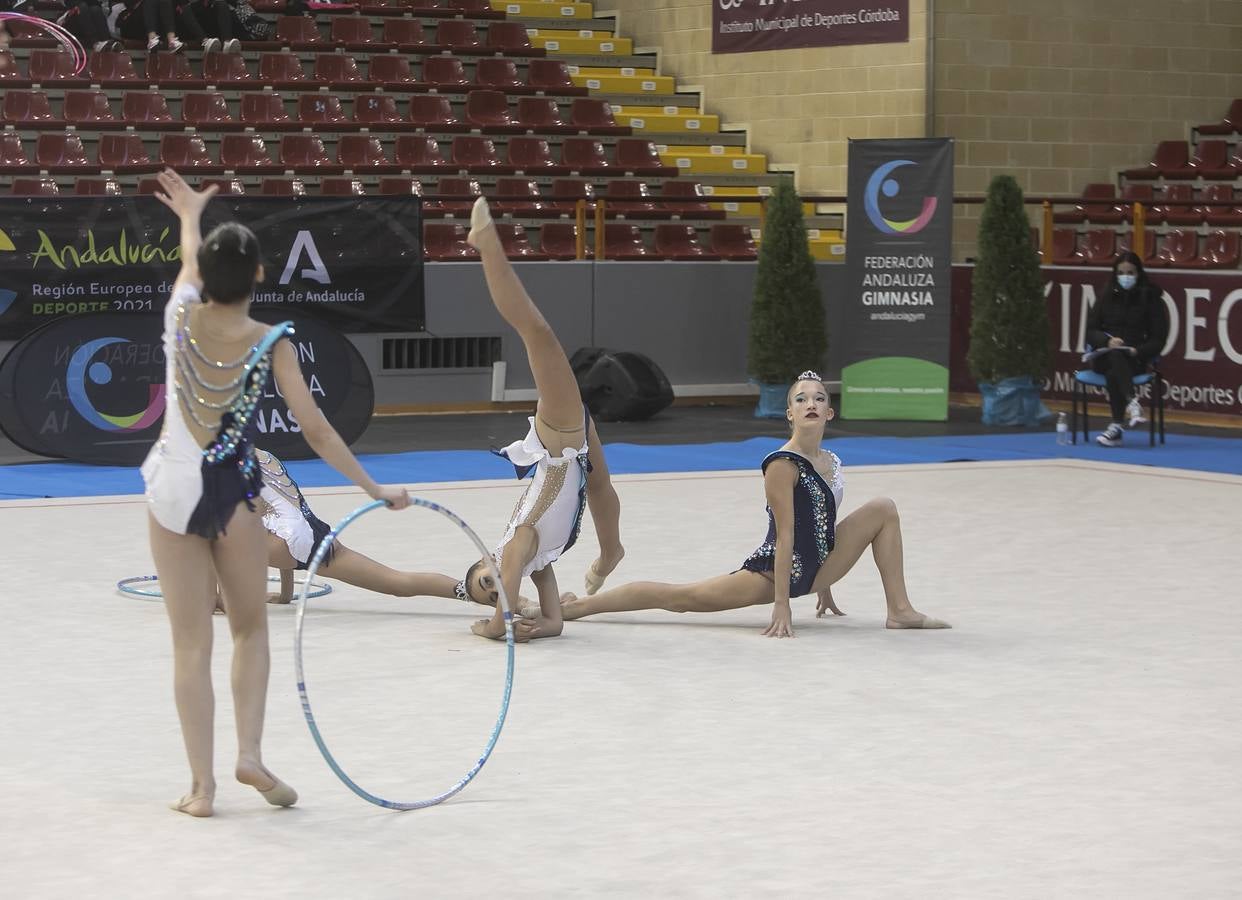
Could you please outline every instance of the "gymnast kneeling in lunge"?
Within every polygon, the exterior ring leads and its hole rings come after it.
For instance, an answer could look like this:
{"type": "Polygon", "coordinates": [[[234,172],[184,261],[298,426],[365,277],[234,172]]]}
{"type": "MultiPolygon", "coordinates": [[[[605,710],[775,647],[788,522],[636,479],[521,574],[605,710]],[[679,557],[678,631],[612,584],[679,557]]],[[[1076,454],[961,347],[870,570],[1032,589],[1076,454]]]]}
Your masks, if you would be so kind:
{"type": "MultiPolygon", "coordinates": [[[[260,506],[267,535],[268,564],[281,572],[281,591],[268,595],[268,603],[289,604],[294,596],[294,570],[307,570],[311,560],[331,531],[331,527],[314,514],[297,484],[281,461],[267,451],[256,449],[256,455],[263,480],[260,506]]],[[[449,575],[395,570],[345,546],[337,538],[325,554],[315,574],[379,593],[399,597],[428,596],[457,599],[456,580],[449,575]]]]}
{"type": "Polygon", "coordinates": [[[564,594],[562,618],[570,620],[601,613],[653,609],[681,612],[711,612],[774,603],[771,622],[762,634],[775,637],[793,637],[790,597],[819,593],[818,616],[830,611],[839,615],[830,595],[830,586],[847,574],[869,544],[884,586],[888,610],[887,627],[894,629],[949,628],[948,624],[919,613],[910,604],[905,585],[900,523],[894,502],[886,498],[873,499],[837,523],[836,518],[844,492],[840,461],[834,453],[821,449],[826,423],[834,416],[826,389],[817,373],[807,371],[789,389],[787,415],[793,434],[784,447],[769,454],[762,463],[770,526],[765,541],[735,572],[692,584],[631,583],[586,599],[564,594]]]}
{"type": "MultiPolygon", "coordinates": [[[[535,472],[493,556],[506,594],[516,613],[521,580],[529,575],[539,594],[539,614],[525,616],[514,627],[519,641],[559,635],[562,629],[561,606],[552,564],[577,541],[584,509],[589,505],[599,539],[600,553],[585,576],[589,594],[598,589],[624,556],[619,533],[620,504],[611,482],[597,431],[583,404],[574,374],[556,335],[528,295],[505,254],[484,199],[477,200],[473,208],[468,241],[480,254],[488,288],[498,312],[518,333],[525,347],[539,397],[528,435],[499,452],[516,466],[519,477],[535,472]]],[[[488,558],[474,563],[459,586],[460,596],[496,605],[494,617],[476,622],[471,629],[478,635],[498,640],[504,638],[504,620],[488,558]]]]}

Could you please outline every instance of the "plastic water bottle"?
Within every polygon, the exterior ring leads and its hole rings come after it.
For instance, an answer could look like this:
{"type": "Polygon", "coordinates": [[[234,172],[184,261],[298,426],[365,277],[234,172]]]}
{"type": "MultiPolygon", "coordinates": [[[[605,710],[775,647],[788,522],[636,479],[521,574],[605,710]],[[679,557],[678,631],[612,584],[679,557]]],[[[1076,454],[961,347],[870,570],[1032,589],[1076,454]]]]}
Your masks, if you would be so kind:
{"type": "Polygon", "coordinates": [[[1056,428],[1057,444],[1062,446],[1069,445],[1070,441],[1069,428],[1066,414],[1062,412],[1057,415],[1056,428]]]}

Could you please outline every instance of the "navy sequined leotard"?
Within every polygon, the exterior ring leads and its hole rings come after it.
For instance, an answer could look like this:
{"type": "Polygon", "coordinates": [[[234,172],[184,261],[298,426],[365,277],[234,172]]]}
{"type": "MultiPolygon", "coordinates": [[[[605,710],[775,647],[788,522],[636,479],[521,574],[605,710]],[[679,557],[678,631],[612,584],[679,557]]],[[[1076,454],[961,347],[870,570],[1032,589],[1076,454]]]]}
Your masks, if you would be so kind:
{"type": "MultiPolygon", "coordinates": [[[[787,459],[795,463],[799,472],[793,495],[794,519],[793,549],[790,585],[790,598],[811,593],[818,571],[835,545],[835,520],[843,495],[843,484],[840,459],[829,451],[833,464],[831,476],[826,482],[807,458],[793,451],[777,450],[765,457],[761,466],[764,473],[772,460],[787,459]]],[[[759,573],[773,573],[776,538],[776,524],[770,506],[768,511],[769,527],[764,543],[747,558],[741,568],[759,573]]]]}

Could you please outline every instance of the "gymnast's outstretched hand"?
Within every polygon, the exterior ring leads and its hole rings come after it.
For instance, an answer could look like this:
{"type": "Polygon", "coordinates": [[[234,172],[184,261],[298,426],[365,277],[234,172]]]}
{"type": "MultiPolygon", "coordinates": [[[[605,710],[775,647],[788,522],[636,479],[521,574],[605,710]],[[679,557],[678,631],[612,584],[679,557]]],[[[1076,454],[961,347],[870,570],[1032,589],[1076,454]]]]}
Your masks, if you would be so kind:
{"type": "Polygon", "coordinates": [[[790,604],[786,599],[783,603],[779,601],[774,604],[771,623],[762,633],[765,636],[782,638],[795,636],[792,624],[792,617],[790,604]]]}
{"type": "Polygon", "coordinates": [[[197,221],[208,202],[218,191],[218,186],[212,184],[201,191],[196,191],[190,187],[180,175],[169,167],[157,175],[157,180],[161,190],[156,193],[156,198],[179,216],[187,216],[197,221]]]}
{"type": "Polygon", "coordinates": [[[407,490],[402,487],[384,485],[378,486],[371,496],[376,500],[381,500],[387,503],[389,509],[394,510],[404,509],[409,506],[410,500],[407,490]]]}
{"type": "Polygon", "coordinates": [[[832,597],[830,587],[818,592],[818,600],[816,614],[816,618],[824,618],[829,611],[836,616],[845,616],[846,614],[837,608],[832,597]]]}

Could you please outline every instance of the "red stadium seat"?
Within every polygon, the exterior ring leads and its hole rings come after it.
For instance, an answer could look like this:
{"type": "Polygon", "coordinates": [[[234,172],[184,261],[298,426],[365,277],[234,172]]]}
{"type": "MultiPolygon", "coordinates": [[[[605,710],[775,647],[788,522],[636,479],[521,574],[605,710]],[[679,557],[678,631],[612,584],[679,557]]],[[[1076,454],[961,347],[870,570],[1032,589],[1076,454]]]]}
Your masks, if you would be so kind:
{"type": "Polygon", "coordinates": [[[1126,185],[1121,194],[1119,206],[1122,212],[1124,220],[1128,223],[1133,223],[1133,207],[1135,203],[1141,203],[1145,208],[1145,212],[1148,222],[1155,224],[1160,220],[1152,217],[1157,215],[1154,205],[1154,191],[1152,185],[1147,183],[1131,183],[1126,185]]]}
{"type": "Polygon", "coordinates": [[[1162,141],[1158,145],[1152,160],[1147,166],[1139,168],[1126,170],[1124,174],[1127,179],[1140,180],[1151,180],[1170,172],[1177,172],[1186,170],[1188,163],[1188,150],[1186,141],[1162,141]]]}
{"type": "Polygon", "coordinates": [[[321,93],[305,93],[298,96],[298,118],[302,123],[314,125],[349,125],[349,120],[341,106],[340,98],[334,95],[321,93]]]}
{"type": "MultiPolygon", "coordinates": [[[[256,80],[245,65],[245,59],[241,54],[231,53],[210,53],[203,58],[204,80],[211,85],[221,85],[245,83],[249,83],[256,80]]],[[[276,56],[281,54],[270,54],[276,56]]]]}
{"type": "MultiPolygon", "coordinates": [[[[308,78],[298,57],[289,53],[263,53],[259,60],[258,79],[265,84],[277,87],[288,87],[296,89],[307,86],[308,78]]],[[[208,63],[221,56],[239,58],[237,54],[212,54],[206,57],[208,63]]]]}
{"type": "Polygon", "coordinates": [[[436,43],[448,48],[455,53],[463,51],[478,51],[482,49],[482,44],[473,21],[461,19],[448,19],[438,23],[436,33],[436,43]]]}
{"type": "Polygon", "coordinates": [[[564,142],[562,148],[562,164],[572,172],[586,175],[597,174],[611,174],[615,168],[606,157],[603,144],[599,140],[589,137],[568,137],[564,142]]]}
{"type": "Polygon", "coordinates": [[[164,165],[180,171],[196,170],[202,172],[209,170],[221,171],[223,167],[218,164],[209,154],[202,137],[196,134],[183,132],[162,134],[160,146],[160,162],[164,165]]]}
{"type": "MultiPolygon", "coordinates": [[[[175,83],[180,87],[182,82],[195,82],[200,83],[204,80],[194,74],[186,56],[178,54],[159,53],[148,56],[145,63],[145,80],[151,84],[175,83]]],[[[242,67],[244,71],[244,62],[242,67]]]]}
{"type": "Polygon", "coordinates": [[[1056,265],[1081,265],[1084,259],[1083,254],[1077,247],[1077,233],[1072,229],[1053,229],[1052,263],[1056,265]]]}
{"type": "Polygon", "coordinates": [[[376,171],[383,169],[395,171],[396,167],[387,157],[379,138],[364,134],[346,134],[341,136],[337,146],[337,158],[339,163],[347,169],[355,171],[361,170],[376,171]]]}
{"type": "Polygon", "coordinates": [[[532,261],[545,260],[549,257],[531,247],[524,227],[520,224],[504,222],[497,222],[495,225],[499,239],[507,257],[513,259],[532,261]]]}
{"type": "Polygon", "coordinates": [[[362,182],[357,179],[348,177],[328,177],[320,180],[320,194],[328,196],[365,196],[367,192],[362,182]]]}
{"type": "Polygon", "coordinates": [[[114,178],[110,177],[102,178],[81,178],[75,179],[74,194],[82,196],[121,196],[123,192],[121,184],[114,178]]]}
{"type": "Polygon", "coordinates": [[[757,260],[758,248],[750,230],[747,226],[732,224],[716,224],[711,227],[711,240],[712,252],[724,260],[757,260]]]}
{"type": "Polygon", "coordinates": [[[557,163],[553,158],[548,142],[544,138],[528,136],[515,136],[508,141],[508,162],[516,171],[528,173],[557,174],[569,171],[566,167],[557,163]]]}
{"type": "Polygon", "coordinates": [[[1242,133],[1242,99],[1233,99],[1228,111],[1219,124],[1199,126],[1198,130],[1201,135],[1231,135],[1237,133],[1242,133]]]}
{"type": "MultiPolygon", "coordinates": [[[[571,260],[576,259],[576,242],[577,228],[574,223],[545,223],[540,226],[540,252],[549,259],[560,260],[571,260]]],[[[585,255],[590,256],[590,247],[585,255]]]]}
{"type": "Polygon", "coordinates": [[[42,84],[50,82],[71,81],[86,83],[86,78],[74,74],[74,58],[69,53],[51,49],[33,49],[28,62],[29,80],[42,84]]]}
{"type": "Polygon", "coordinates": [[[486,49],[490,51],[526,56],[542,55],[543,51],[534,49],[531,44],[527,27],[519,21],[499,21],[489,24],[486,43],[486,49]]]}
{"type": "Polygon", "coordinates": [[[508,214],[516,217],[529,218],[550,216],[558,217],[560,213],[549,204],[542,201],[538,182],[524,178],[501,178],[496,181],[496,199],[492,204],[492,209],[499,214],[508,214]]]}
{"type": "Polygon", "coordinates": [[[565,95],[584,95],[588,93],[585,88],[578,88],[574,83],[566,65],[559,60],[547,59],[531,59],[529,63],[528,76],[528,86],[550,93],[565,95]]]}
{"type": "Polygon", "coordinates": [[[465,118],[467,123],[487,131],[503,133],[518,133],[523,130],[510,113],[506,96],[502,91],[486,90],[475,90],[468,93],[465,109],[465,118]]]}
{"type": "Polygon", "coordinates": [[[468,131],[468,126],[458,118],[448,97],[432,94],[417,94],[410,97],[409,104],[409,121],[421,128],[439,131],[468,131]]]}
{"type": "Polygon", "coordinates": [[[292,124],[292,121],[285,109],[282,96],[278,93],[263,91],[242,94],[240,113],[241,123],[257,127],[292,124]]]}
{"type": "Polygon", "coordinates": [[[478,259],[478,252],[466,242],[466,227],[455,223],[424,223],[424,254],[426,258],[435,261],[446,261],[478,259]]]}
{"type": "Polygon", "coordinates": [[[381,94],[357,94],[353,102],[353,122],[359,125],[370,126],[383,125],[392,126],[404,123],[392,96],[381,94]]]}
{"type": "Polygon", "coordinates": [[[119,173],[132,173],[156,171],[161,167],[152,161],[140,136],[132,133],[123,134],[103,134],[100,139],[98,150],[98,163],[103,170],[119,173]]]}
{"type": "Polygon", "coordinates": [[[694,260],[715,260],[720,258],[701,245],[694,227],[680,224],[660,224],[655,227],[654,249],[656,254],[666,259],[683,261],[694,260]]]}
{"type": "Polygon", "coordinates": [[[27,156],[22,145],[21,136],[17,132],[5,131],[0,133],[0,171],[10,172],[28,170],[34,167],[27,156]]]}
{"type": "Polygon", "coordinates": [[[571,105],[571,122],[577,129],[596,134],[630,134],[630,128],[617,125],[610,102],[594,98],[575,98],[571,105]]]}
{"type": "Polygon", "coordinates": [[[132,58],[127,52],[99,51],[88,55],[87,75],[92,83],[112,87],[126,87],[133,83],[142,81],[134,67],[132,58]]]}
{"type": "Polygon", "coordinates": [[[58,185],[53,179],[44,177],[35,177],[25,178],[19,177],[13,179],[10,194],[14,196],[56,196],[60,193],[58,185]]]}
{"type": "Polygon", "coordinates": [[[1089,265],[1111,265],[1116,257],[1116,232],[1111,229],[1095,229],[1087,232],[1084,237],[1082,251],[1085,263],[1089,265]]]}
{"type": "Polygon", "coordinates": [[[411,69],[409,59],[403,56],[389,55],[372,55],[368,70],[368,78],[371,83],[382,85],[389,90],[409,89],[418,84],[417,78],[411,69]]]}
{"type": "MultiPolygon", "coordinates": [[[[441,4],[443,7],[469,13],[488,15],[494,14],[490,0],[449,0],[441,4]]],[[[420,0],[421,3],[425,5],[429,0],[420,0]]]]}
{"type": "Polygon", "coordinates": [[[1175,229],[1170,231],[1161,238],[1156,251],[1156,256],[1148,265],[1160,267],[1190,267],[1198,255],[1198,236],[1193,230],[1175,229]]]}
{"type": "Polygon", "coordinates": [[[473,173],[504,174],[514,172],[514,167],[502,162],[491,139],[473,135],[455,136],[452,143],[452,163],[460,169],[473,173]]]}
{"type": "Polygon", "coordinates": [[[668,166],[663,163],[655,143],[644,138],[621,138],[616,144],[616,165],[627,172],[646,175],[671,177],[677,175],[679,170],[674,166],[668,166]]]}
{"type": "MultiPolygon", "coordinates": [[[[223,124],[234,124],[224,93],[213,92],[187,93],[182,96],[181,116],[184,123],[198,127],[205,127],[210,130],[211,126],[223,124]]],[[[276,96],[265,93],[257,94],[255,98],[276,96]]],[[[248,95],[242,99],[244,108],[244,99],[249,99],[248,95]]]]}
{"type": "Polygon", "coordinates": [[[316,80],[331,85],[339,85],[352,87],[366,83],[352,55],[322,53],[316,56],[314,75],[316,80]]]}
{"type": "Polygon", "coordinates": [[[4,49],[0,49],[0,81],[20,81],[25,79],[18,67],[17,62],[11,51],[4,49]]]}
{"type": "Polygon", "coordinates": [[[325,149],[321,138],[314,134],[284,134],[281,139],[279,158],[282,165],[287,169],[293,169],[300,173],[308,170],[325,172],[341,170],[340,166],[332,161],[325,149]]]}
{"type": "Polygon", "coordinates": [[[452,168],[443,157],[435,137],[421,135],[398,135],[395,144],[395,161],[402,169],[415,173],[433,173],[445,171],[452,168]]]}
{"type": "MultiPolygon", "coordinates": [[[[1155,256],[1156,240],[1153,232],[1144,229],[1144,246],[1142,257],[1144,265],[1150,265],[1155,256]]],[[[1117,244],[1117,250],[1119,254],[1123,252],[1130,252],[1134,250],[1134,232],[1123,232],[1118,235],[1117,244]]]]}
{"type": "Polygon", "coordinates": [[[725,211],[712,209],[706,200],[701,183],[686,180],[668,180],[661,185],[661,197],[678,198],[678,204],[668,204],[667,208],[676,216],[704,219],[724,219],[727,215],[725,211]]]}
{"type": "Polygon", "coordinates": [[[608,211],[629,218],[670,218],[672,214],[670,210],[650,201],[650,189],[645,182],[634,179],[609,181],[605,194],[608,211]]]}
{"type": "MultiPolygon", "coordinates": [[[[395,18],[389,18],[384,20],[382,36],[385,43],[396,45],[398,49],[403,51],[416,50],[430,50],[432,46],[428,40],[422,22],[415,19],[395,18]]],[[[374,69],[372,69],[372,79],[375,80],[374,69]]]]}
{"type": "Polygon", "coordinates": [[[276,36],[277,40],[295,50],[312,50],[317,49],[325,43],[318,29],[315,19],[308,16],[294,15],[283,15],[276,18],[276,36]]]}
{"type": "Polygon", "coordinates": [[[605,259],[625,260],[658,258],[656,254],[649,250],[644,243],[640,229],[634,225],[626,223],[606,223],[605,228],[604,253],[605,259]]]}
{"type": "Polygon", "coordinates": [[[205,187],[211,185],[217,186],[220,195],[231,195],[238,196],[246,194],[246,189],[244,184],[239,178],[206,178],[201,181],[201,187],[205,187]]]}
{"type": "Polygon", "coordinates": [[[332,41],[343,45],[348,49],[371,50],[383,41],[377,40],[372,28],[370,20],[366,17],[354,15],[337,15],[332,18],[330,35],[332,41]]]}
{"type": "Polygon", "coordinates": [[[597,198],[593,183],[577,179],[562,179],[554,180],[552,188],[553,207],[562,214],[575,215],[578,201],[582,200],[592,203],[597,198]]]}
{"type": "Polygon", "coordinates": [[[1203,206],[1205,220],[1208,225],[1215,226],[1228,226],[1235,227],[1242,226],[1242,198],[1237,197],[1233,185],[1223,184],[1213,184],[1207,186],[1204,192],[1203,199],[1205,203],[1224,204],[1232,205],[1203,206]]]}
{"type": "Polygon", "coordinates": [[[122,98],[122,117],[126,124],[151,128],[175,124],[163,93],[152,91],[127,91],[122,98]]]}
{"type": "Polygon", "coordinates": [[[402,195],[423,196],[422,186],[418,179],[408,176],[396,176],[394,177],[384,177],[379,180],[379,194],[384,195],[402,195]]]}
{"type": "Polygon", "coordinates": [[[261,184],[261,194],[268,196],[283,196],[302,197],[308,195],[304,183],[301,179],[267,178],[261,184]]]}
{"type": "Polygon", "coordinates": [[[109,104],[107,95],[101,90],[70,90],[65,92],[63,110],[64,119],[71,125],[112,125],[117,123],[109,104]]]}
{"type": "Polygon", "coordinates": [[[1188,164],[1188,170],[1207,180],[1232,180],[1242,174],[1240,170],[1231,165],[1229,157],[1229,144],[1224,140],[1204,140],[1197,145],[1195,154],[1188,164]]]}
{"type": "Polygon", "coordinates": [[[517,103],[517,121],[527,129],[537,133],[552,134],[576,133],[577,129],[562,119],[559,106],[554,99],[543,97],[520,97],[517,103]]]}
{"type": "Polygon", "coordinates": [[[281,167],[274,163],[268,153],[264,140],[253,134],[226,134],[221,138],[220,155],[220,162],[227,170],[245,174],[257,174],[280,171],[281,167]]]}
{"type": "Polygon", "coordinates": [[[1174,203],[1191,203],[1196,199],[1194,187],[1189,184],[1167,184],[1164,188],[1162,199],[1165,203],[1153,206],[1157,221],[1163,221],[1173,225],[1200,225],[1203,220],[1203,211],[1199,207],[1187,205],[1167,205],[1170,201],[1174,203]]]}
{"type": "Polygon", "coordinates": [[[1186,265],[1196,268],[1236,269],[1242,261],[1242,250],[1240,250],[1240,234],[1236,231],[1218,231],[1211,232],[1205,239],[1200,255],[1186,265]]]}
{"type": "Polygon", "coordinates": [[[454,87],[463,88],[471,84],[466,77],[461,60],[453,57],[433,56],[425,59],[422,70],[423,80],[432,86],[441,89],[454,87]]]}
{"type": "MultiPolygon", "coordinates": [[[[438,182],[434,193],[445,195],[458,195],[476,198],[483,195],[479,181],[470,178],[450,177],[441,177],[438,182]]],[[[433,202],[435,206],[443,214],[453,216],[466,217],[470,215],[474,200],[438,200],[433,202]]]]}
{"type": "Polygon", "coordinates": [[[5,92],[0,112],[0,117],[5,122],[19,127],[63,125],[63,120],[58,119],[52,112],[47,94],[42,91],[9,89],[5,92]]]}
{"type": "Polygon", "coordinates": [[[526,84],[519,76],[514,61],[510,59],[497,57],[487,57],[478,59],[475,72],[475,83],[509,92],[526,90],[526,84]]]}

